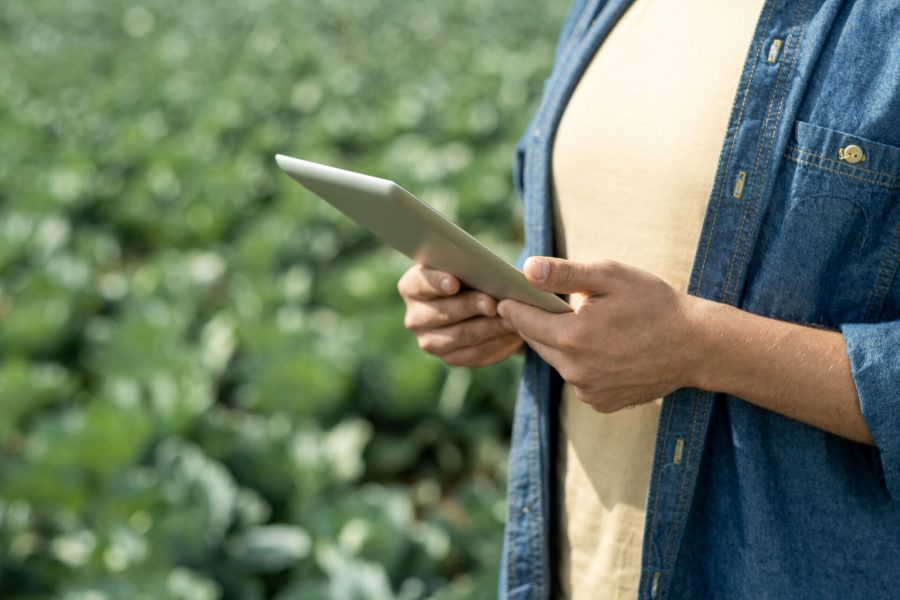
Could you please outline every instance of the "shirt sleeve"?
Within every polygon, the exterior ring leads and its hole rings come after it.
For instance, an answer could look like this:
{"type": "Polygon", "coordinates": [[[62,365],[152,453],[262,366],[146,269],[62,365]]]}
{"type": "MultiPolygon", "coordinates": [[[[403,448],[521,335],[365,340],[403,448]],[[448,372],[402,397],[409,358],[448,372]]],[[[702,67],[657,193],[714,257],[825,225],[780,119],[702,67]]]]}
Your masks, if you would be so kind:
{"type": "Polygon", "coordinates": [[[853,377],[860,400],[861,411],[879,450],[887,488],[893,500],[900,502],[900,320],[870,324],[849,324],[841,327],[851,364],[853,377]]]}

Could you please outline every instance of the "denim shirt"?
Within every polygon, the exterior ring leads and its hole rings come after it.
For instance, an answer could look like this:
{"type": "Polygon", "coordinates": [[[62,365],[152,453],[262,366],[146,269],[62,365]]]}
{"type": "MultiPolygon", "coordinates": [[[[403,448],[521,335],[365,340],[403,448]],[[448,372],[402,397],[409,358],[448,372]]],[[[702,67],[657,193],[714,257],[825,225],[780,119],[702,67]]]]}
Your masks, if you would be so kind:
{"type": "MultiPolygon", "coordinates": [[[[756,28],[738,86],[691,275],[689,293],[772,318],[842,331],[846,342],[862,412],[878,447],[855,443],[728,396],[695,389],[680,389],[663,400],[648,496],[639,598],[900,598],[900,191],[900,3],[893,0],[766,0],[756,28]]],[[[527,353],[515,412],[508,487],[508,514],[500,579],[501,598],[549,598],[553,590],[554,461],[560,379],[535,353],[527,353]]],[[[525,213],[526,255],[551,255],[554,247],[551,199],[551,150],[557,126],[574,87],[599,46],[629,4],[628,0],[577,0],[565,24],[541,104],[518,147],[514,175],[525,213]]],[[[703,56],[684,56],[685,66],[703,56]]]]}

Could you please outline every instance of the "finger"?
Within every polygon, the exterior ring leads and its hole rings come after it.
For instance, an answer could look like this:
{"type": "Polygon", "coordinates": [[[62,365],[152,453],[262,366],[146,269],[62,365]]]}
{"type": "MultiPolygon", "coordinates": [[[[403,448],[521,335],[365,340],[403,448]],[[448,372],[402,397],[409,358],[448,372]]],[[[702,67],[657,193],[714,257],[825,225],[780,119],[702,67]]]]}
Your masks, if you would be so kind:
{"type": "Polygon", "coordinates": [[[522,338],[516,334],[510,334],[490,340],[479,345],[458,349],[447,354],[442,357],[445,362],[452,366],[460,366],[473,367],[490,365],[506,358],[521,346],[523,342],[522,338]]]}
{"type": "Polygon", "coordinates": [[[530,283],[540,289],[554,293],[571,293],[580,292],[588,294],[601,294],[609,292],[612,282],[621,275],[622,265],[613,261],[581,262],[570,261],[552,257],[530,257],[524,265],[524,272],[530,283]]]}
{"type": "Polygon", "coordinates": [[[533,350],[540,355],[542,359],[559,372],[563,365],[565,364],[566,358],[562,352],[558,349],[522,334],[520,334],[525,343],[533,350]]]}
{"type": "Polygon", "coordinates": [[[455,324],[476,316],[496,316],[496,300],[486,294],[475,291],[467,291],[448,298],[441,298],[429,301],[414,301],[409,304],[404,321],[405,327],[413,331],[420,331],[455,324]]]}
{"type": "Polygon", "coordinates": [[[447,273],[418,265],[415,265],[406,271],[399,281],[397,287],[400,294],[405,298],[425,300],[456,294],[460,288],[460,281],[455,277],[447,273]]]}
{"type": "Polygon", "coordinates": [[[495,317],[477,317],[456,324],[420,333],[417,337],[421,349],[432,354],[443,356],[455,350],[482,344],[492,339],[509,335],[511,332],[502,319],[495,317]]]}
{"type": "Polygon", "coordinates": [[[575,316],[574,313],[558,314],[551,313],[513,300],[503,300],[498,305],[497,311],[502,318],[510,323],[517,332],[522,336],[553,347],[560,347],[560,336],[564,333],[571,318],[575,316]]]}

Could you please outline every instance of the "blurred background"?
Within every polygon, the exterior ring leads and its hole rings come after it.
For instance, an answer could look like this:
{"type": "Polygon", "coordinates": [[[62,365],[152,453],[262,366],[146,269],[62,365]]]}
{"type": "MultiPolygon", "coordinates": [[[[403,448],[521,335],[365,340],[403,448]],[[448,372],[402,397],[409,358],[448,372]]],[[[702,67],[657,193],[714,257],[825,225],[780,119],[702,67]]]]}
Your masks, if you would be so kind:
{"type": "Polygon", "coordinates": [[[345,599],[494,598],[505,507],[505,470],[518,361],[474,371],[450,369],[423,353],[402,326],[403,307],[394,285],[409,264],[276,170],[272,155],[280,152],[395,179],[511,259],[518,253],[521,218],[509,175],[513,147],[538,99],[567,1],[487,0],[249,0],[128,2],[120,0],[10,0],[0,3],[0,598],[345,599]]]}

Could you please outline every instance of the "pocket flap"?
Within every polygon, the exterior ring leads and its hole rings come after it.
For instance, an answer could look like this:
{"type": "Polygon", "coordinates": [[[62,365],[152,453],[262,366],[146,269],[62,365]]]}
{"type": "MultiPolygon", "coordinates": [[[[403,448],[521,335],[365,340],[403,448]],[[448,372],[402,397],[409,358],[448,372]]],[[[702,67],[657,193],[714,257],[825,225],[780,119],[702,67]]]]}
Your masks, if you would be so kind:
{"type": "Polygon", "coordinates": [[[815,125],[797,120],[791,142],[788,146],[786,154],[788,159],[800,164],[821,169],[868,183],[893,189],[900,189],[900,147],[881,143],[848,133],[815,125]]]}

